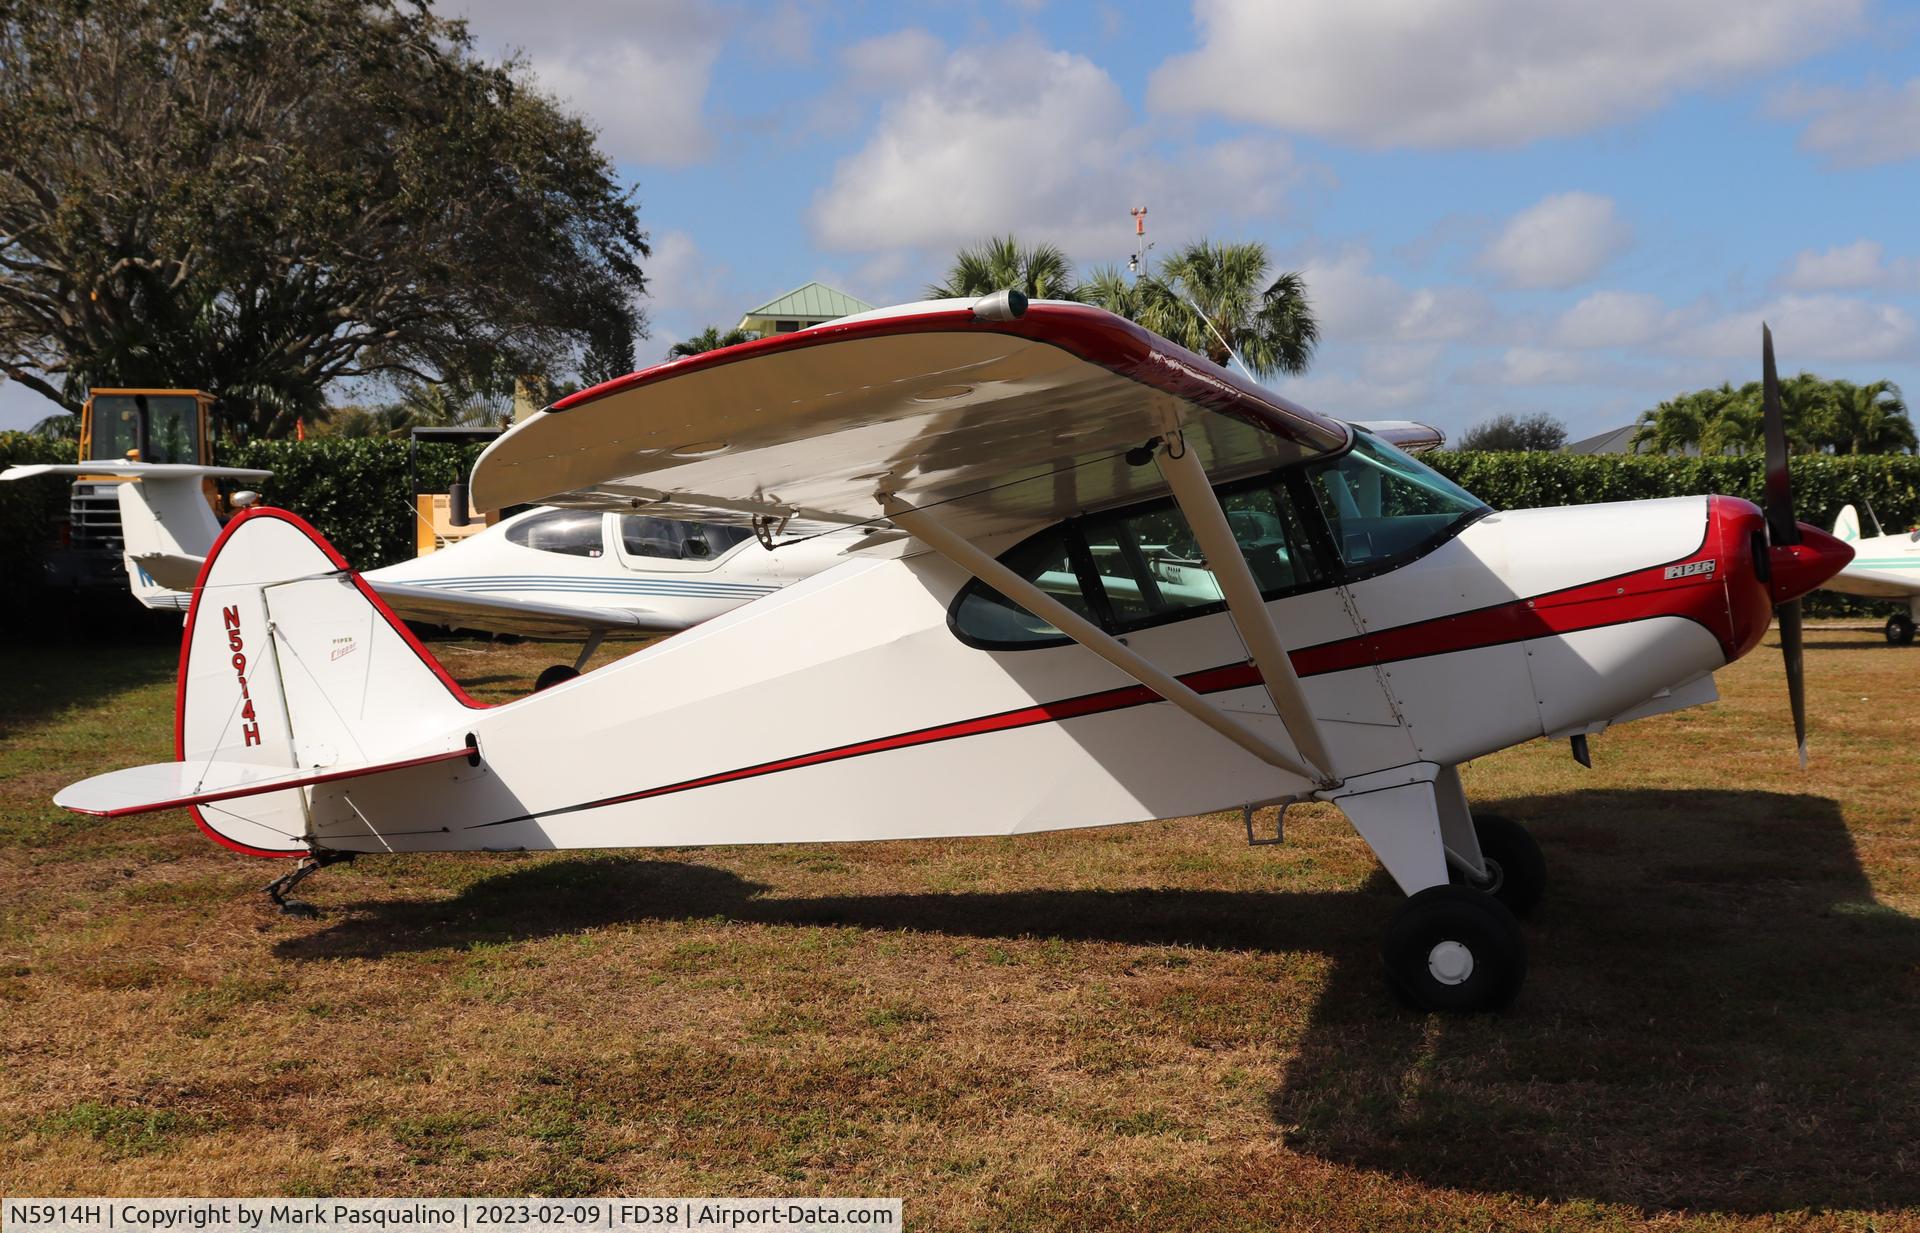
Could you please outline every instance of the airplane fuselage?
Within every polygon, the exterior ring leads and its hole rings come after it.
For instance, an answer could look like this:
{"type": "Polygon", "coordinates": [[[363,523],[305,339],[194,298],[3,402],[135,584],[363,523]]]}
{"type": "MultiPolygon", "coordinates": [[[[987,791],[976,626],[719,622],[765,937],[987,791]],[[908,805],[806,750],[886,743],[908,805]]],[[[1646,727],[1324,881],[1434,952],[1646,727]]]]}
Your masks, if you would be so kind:
{"type": "MultiPolygon", "coordinates": [[[[962,640],[949,615],[970,580],[942,558],[926,553],[893,559],[860,556],[576,680],[508,705],[466,708],[456,718],[481,750],[482,770],[425,767],[347,786],[311,788],[312,842],[347,851],[617,847],[1001,834],[1182,816],[1309,794],[1314,785],[1281,773],[1188,719],[1075,644],[988,650],[962,640]]],[[[1570,735],[1712,699],[1711,672],[1754,647],[1770,620],[1769,600],[1750,555],[1763,518],[1751,504],[1726,498],[1682,499],[1483,514],[1396,568],[1292,594],[1271,603],[1342,777],[1422,764],[1453,765],[1535,737],[1570,735]]],[[[1283,745],[1289,741],[1225,613],[1212,610],[1126,634],[1129,645],[1283,745]]],[[[214,814],[208,823],[254,850],[306,851],[306,844],[214,814]]]]}

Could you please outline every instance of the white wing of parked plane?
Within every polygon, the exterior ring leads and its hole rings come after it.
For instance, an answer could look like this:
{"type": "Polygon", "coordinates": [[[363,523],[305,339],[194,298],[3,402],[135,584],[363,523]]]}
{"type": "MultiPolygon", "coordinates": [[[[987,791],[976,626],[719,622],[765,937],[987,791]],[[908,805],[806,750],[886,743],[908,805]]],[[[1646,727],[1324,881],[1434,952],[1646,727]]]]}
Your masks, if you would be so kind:
{"type": "Polygon", "coordinates": [[[362,576],[394,613],[404,619],[430,624],[542,638],[570,638],[585,634],[673,632],[685,627],[686,622],[668,620],[631,607],[590,607],[511,599],[501,596],[385,581],[371,575],[362,576]]]}
{"type": "Polygon", "coordinates": [[[1146,444],[1177,429],[1216,483],[1345,448],[1350,430],[1111,314],[1079,304],[1036,301],[1017,314],[1001,295],[981,301],[943,300],[887,309],[668,363],[572,395],[513,427],[491,444],[474,469],[471,490],[475,504],[488,510],[526,502],[625,510],[710,521],[790,523],[788,533],[881,522],[875,495],[883,491],[920,509],[938,507],[951,526],[971,536],[1039,528],[1076,512],[1138,500],[1169,491],[1146,444]]]}

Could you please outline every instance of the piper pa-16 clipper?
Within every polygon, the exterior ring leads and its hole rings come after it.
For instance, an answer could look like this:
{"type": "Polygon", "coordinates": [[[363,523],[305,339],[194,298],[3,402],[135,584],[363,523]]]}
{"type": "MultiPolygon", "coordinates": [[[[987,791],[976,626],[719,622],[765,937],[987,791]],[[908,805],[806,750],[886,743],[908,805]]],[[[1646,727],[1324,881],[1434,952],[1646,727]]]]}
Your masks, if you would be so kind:
{"type": "Polygon", "coordinates": [[[1920,621],[1920,527],[1905,533],[1887,534],[1869,502],[1867,509],[1877,534],[1862,539],[1859,516],[1853,505],[1846,505],[1837,517],[1832,534],[1854,548],[1855,558],[1824,584],[1824,589],[1854,596],[1905,602],[1909,611],[1889,616],[1884,627],[1889,645],[1912,645],[1916,635],[1916,623],[1920,621]]]}
{"type": "Polygon", "coordinates": [[[1757,646],[1777,604],[1801,733],[1798,598],[1843,566],[1851,550],[1793,517],[1777,399],[1770,398],[1768,510],[1728,497],[1700,497],[1499,513],[1377,436],[1304,409],[1103,310],[1002,294],[888,309],[646,370],[567,397],[503,434],[475,465],[471,492],[481,509],[528,502],[742,525],[786,544],[822,536],[844,546],[839,564],[580,678],[493,708],[471,701],[329,546],[294,515],[262,507],[230,522],[200,575],[180,667],[177,761],[105,774],[59,792],[60,805],[101,816],[189,806],[208,835],[245,853],[310,858],[273,889],[346,854],[844,841],[1016,833],[1249,810],[1314,799],[1338,805],[1405,893],[1383,948],[1390,986],[1415,1007],[1471,1011],[1505,1004],[1523,983],[1527,952],[1516,919],[1542,892],[1540,853],[1522,828],[1473,820],[1457,765],[1532,737],[1583,738],[1614,724],[1713,700],[1713,672],[1757,646]]]}

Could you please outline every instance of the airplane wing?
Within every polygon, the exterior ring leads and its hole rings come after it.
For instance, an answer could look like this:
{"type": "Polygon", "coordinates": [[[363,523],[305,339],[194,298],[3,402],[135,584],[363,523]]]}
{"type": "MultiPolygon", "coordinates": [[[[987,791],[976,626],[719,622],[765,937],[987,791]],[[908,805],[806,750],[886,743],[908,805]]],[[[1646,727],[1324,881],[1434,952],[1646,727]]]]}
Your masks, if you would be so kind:
{"type": "Polygon", "coordinates": [[[1075,512],[1143,499],[1167,491],[1166,482],[1139,447],[1178,428],[1216,483],[1346,448],[1351,430],[1112,314],[1084,305],[1039,301],[1016,313],[998,296],[979,301],[942,300],[877,311],[664,364],[576,393],[514,426],[487,449],[472,473],[472,500],[486,510],[527,502],[621,510],[746,525],[759,518],[791,522],[787,534],[885,522],[876,497],[882,491],[920,508],[937,507],[955,529],[977,535],[1036,529],[1075,512]]]}
{"type": "Polygon", "coordinates": [[[632,608],[588,607],[508,598],[424,584],[381,581],[377,574],[361,575],[398,617],[419,622],[541,638],[577,638],[584,634],[671,633],[687,628],[687,622],[632,608]]]}
{"type": "Polygon", "coordinates": [[[131,478],[264,480],[273,474],[268,470],[182,464],[171,464],[100,460],[69,464],[25,464],[12,466],[0,473],[0,480],[18,480],[42,475],[109,476],[131,478]]]}

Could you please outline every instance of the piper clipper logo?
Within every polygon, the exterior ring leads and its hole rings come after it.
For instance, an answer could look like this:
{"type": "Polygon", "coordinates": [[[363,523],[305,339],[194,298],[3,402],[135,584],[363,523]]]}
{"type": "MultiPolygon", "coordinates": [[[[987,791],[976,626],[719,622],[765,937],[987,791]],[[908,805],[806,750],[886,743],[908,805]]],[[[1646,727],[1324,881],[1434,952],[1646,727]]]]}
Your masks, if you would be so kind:
{"type": "Polygon", "coordinates": [[[1667,566],[1664,571],[1664,577],[1668,580],[1714,574],[1716,563],[1716,559],[1705,559],[1667,566]]]}
{"type": "Polygon", "coordinates": [[[239,716],[243,722],[242,733],[245,748],[261,744],[261,735],[254,704],[250,696],[246,672],[247,658],[244,649],[244,640],[240,627],[240,613],[237,605],[223,609],[223,621],[232,656],[231,661],[239,685],[243,706],[239,716]]]}

